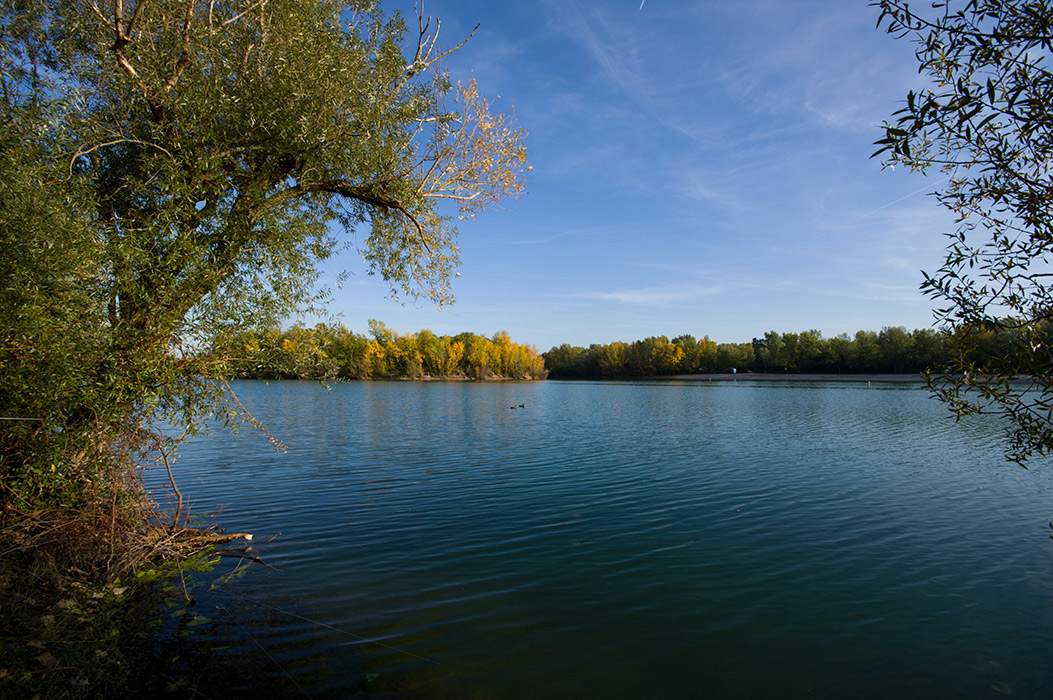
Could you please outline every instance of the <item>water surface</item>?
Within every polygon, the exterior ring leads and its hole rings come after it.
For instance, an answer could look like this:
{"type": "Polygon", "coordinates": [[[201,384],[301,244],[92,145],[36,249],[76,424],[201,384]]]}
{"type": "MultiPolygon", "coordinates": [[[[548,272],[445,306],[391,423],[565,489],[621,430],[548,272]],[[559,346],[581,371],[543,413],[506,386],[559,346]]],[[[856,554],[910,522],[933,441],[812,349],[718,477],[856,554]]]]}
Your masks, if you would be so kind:
{"type": "Polygon", "coordinates": [[[242,402],[290,449],[280,456],[253,430],[198,438],[181,452],[181,487],[199,511],[222,510],[219,520],[228,530],[255,532],[255,550],[269,564],[198,598],[196,609],[214,620],[195,642],[217,661],[198,675],[199,691],[210,697],[666,698],[671,697],[1053,697],[1053,541],[1049,540],[1053,481],[1040,463],[1027,471],[1003,462],[997,425],[957,423],[916,384],[737,382],[730,383],[443,383],[365,382],[324,386],[306,382],[238,383],[242,402]]]}

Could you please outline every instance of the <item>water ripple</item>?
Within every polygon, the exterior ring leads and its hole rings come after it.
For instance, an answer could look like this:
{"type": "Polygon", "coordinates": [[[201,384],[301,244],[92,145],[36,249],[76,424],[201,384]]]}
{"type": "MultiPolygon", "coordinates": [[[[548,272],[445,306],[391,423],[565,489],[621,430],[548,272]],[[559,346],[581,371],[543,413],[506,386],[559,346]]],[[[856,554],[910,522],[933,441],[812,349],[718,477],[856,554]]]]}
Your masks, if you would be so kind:
{"type": "Polygon", "coordinates": [[[223,633],[237,640],[243,627],[286,668],[265,670],[252,692],[262,699],[305,688],[312,697],[753,697],[919,697],[988,694],[994,686],[1037,698],[1053,691],[1045,656],[1053,630],[1053,562],[1045,532],[1053,477],[1000,466],[998,426],[976,421],[957,429],[919,388],[771,384],[458,384],[362,383],[324,389],[307,383],[240,384],[244,402],[292,448],[287,456],[275,456],[249,434],[203,438],[184,452],[181,469],[192,476],[197,507],[227,506],[221,521],[234,530],[283,534],[256,549],[280,571],[260,570],[231,586],[270,607],[243,605],[223,633]]]}

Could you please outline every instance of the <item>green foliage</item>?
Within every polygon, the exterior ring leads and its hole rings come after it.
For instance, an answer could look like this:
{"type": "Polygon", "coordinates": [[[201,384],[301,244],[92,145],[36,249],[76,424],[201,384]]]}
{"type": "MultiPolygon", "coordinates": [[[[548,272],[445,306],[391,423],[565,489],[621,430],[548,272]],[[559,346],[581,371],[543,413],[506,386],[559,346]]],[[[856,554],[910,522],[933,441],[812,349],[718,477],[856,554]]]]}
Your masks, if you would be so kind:
{"type": "Polygon", "coordinates": [[[297,324],[283,332],[277,329],[245,331],[213,349],[216,355],[227,358],[234,375],[239,378],[302,378],[332,380],[435,377],[485,379],[491,377],[518,379],[543,379],[547,375],[543,360],[534,346],[515,344],[503,330],[490,338],[469,333],[437,337],[427,329],[415,334],[401,334],[388,328],[381,321],[369,320],[371,339],[352,332],[342,325],[332,326],[320,324],[310,329],[297,324]]]}
{"type": "MultiPolygon", "coordinates": [[[[464,218],[522,190],[525,133],[491,109],[474,84],[454,85],[445,71],[435,27],[422,20],[411,34],[400,17],[363,0],[237,0],[213,3],[195,0],[0,0],[0,377],[0,575],[6,583],[33,567],[99,587],[159,557],[155,546],[142,546],[144,522],[162,522],[170,533],[186,522],[185,511],[162,519],[143,490],[136,470],[153,460],[170,469],[176,447],[212,414],[233,422],[244,412],[226,384],[229,358],[204,350],[225,347],[245,329],[270,327],[291,312],[326,301],[315,289],[317,265],[342,244],[358,249],[368,273],[383,276],[397,298],[425,298],[440,306],[452,302],[450,283],[458,258],[454,216],[464,218]]],[[[329,377],[341,367],[369,376],[371,359],[357,339],[304,336],[288,338],[295,371],[329,377]]],[[[419,371],[417,356],[404,348],[374,357],[384,371],[419,371]]]]}
{"type": "MultiPolygon", "coordinates": [[[[717,343],[706,337],[698,341],[692,335],[682,335],[669,342],[661,336],[628,343],[621,342],[584,348],[561,345],[543,354],[545,365],[553,378],[570,377],[634,377],[739,371],[776,372],[865,373],[920,373],[930,368],[942,368],[946,363],[952,338],[928,329],[909,332],[900,327],[885,327],[879,333],[859,331],[852,340],[846,334],[825,340],[819,331],[811,330],[801,333],[780,333],[770,331],[748,343],[717,343]]],[[[990,362],[992,349],[976,347],[969,355],[972,361],[990,362]]]]}
{"type": "MultiPolygon", "coordinates": [[[[341,238],[356,243],[369,272],[387,278],[395,295],[428,298],[440,306],[452,300],[449,284],[458,258],[453,220],[439,205],[447,201],[463,218],[521,189],[524,133],[491,112],[473,84],[454,86],[442,67],[443,54],[424,20],[410,37],[400,15],[385,16],[374,3],[288,0],[205,3],[182,0],[142,0],[119,3],[0,0],[0,50],[0,246],[0,362],[6,387],[0,399],[0,498],[25,513],[54,505],[91,510],[129,491],[129,473],[148,455],[165,456],[211,411],[236,419],[238,406],[223,388],[225,357],[200,352],[203,347],[220,347],[248,327],[268,327],[293,310],[325,300],[313,293],[317,263],[330,255],[341,238]],[[162,423],[183,427],[172,436],[152,428],[162,423]]],[[[312,338],[291,338],[297,374],[330,376],[360,348],[343,346],[327,357],[312,338]]],[[[419,372],[420,360],[407,351],[382,372],[419,372]]],[[[135,495],[127,517],[137,518],[135,495]]]]}
{"type": "Polygon", "coordinates": [[[944,173],[946,183],[934,194],[941,205],[955,215],[957,229],[951,232],[943,266],[933,274],[926,274],[922,288],[939,306],[937,314],[944,328],[955,333],[957,351],[950,359],[952,373],[934,378],[930,385],[957,415],[993,411],[1009,419],[1009,456],[1019,460],[1053,450],[1053,357],[1048,338],[1053,309],[1053,291],[1049,285],[1053,227],[1050,167],[1053,159],[1053,75],[1047,65],[1053,40],[1053,5],[1044,0],[974,0],[938,3],[918,11],[901,0],[873,2],[881,11],[879,22],[893,36],[914,41],[920,72],[932,86],[907,95],[906,105],[885,126],[885,137],[877,142],[887,165],[901,164],[915,171],[944,173]],[[992,333],[1010,343],[998,351],[982,348],[992,333]],[[973,359],[977,351],[987,356],[982,363],[973,359]]]}

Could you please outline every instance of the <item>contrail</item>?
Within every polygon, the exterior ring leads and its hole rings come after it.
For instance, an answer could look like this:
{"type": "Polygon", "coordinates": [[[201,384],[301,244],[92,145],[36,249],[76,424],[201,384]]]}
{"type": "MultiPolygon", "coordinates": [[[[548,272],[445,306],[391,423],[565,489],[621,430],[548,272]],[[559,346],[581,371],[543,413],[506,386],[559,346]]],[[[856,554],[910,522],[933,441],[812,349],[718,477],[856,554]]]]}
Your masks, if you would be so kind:
{"type": "Polygon", "coordinates": [[[642,0],[640,5],[639,10],[643,10],[642,9],[646,0],[642,0]]]}

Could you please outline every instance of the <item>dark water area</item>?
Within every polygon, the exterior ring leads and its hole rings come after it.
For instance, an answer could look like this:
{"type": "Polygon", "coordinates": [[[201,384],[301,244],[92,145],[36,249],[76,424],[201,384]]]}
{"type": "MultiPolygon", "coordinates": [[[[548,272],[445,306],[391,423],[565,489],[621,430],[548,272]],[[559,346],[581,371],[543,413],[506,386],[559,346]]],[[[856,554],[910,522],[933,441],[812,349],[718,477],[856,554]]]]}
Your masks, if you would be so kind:
{"type": "MultiPolygon", "coordinates": [[[[235,437],[219,431],[186,445],[177,464],[181,487],[199,513],[221,510],[218,520],[229,531],[254,532],[253,551],[275,569],[252,564],[245,575],[197,596],[194,612],[212,620],[191,637],[191,674],[199,692],[210,698],[488,698],[1053,697],[1053,478],[1046,463],[1024,470],[1003,461],[998,425],[978,420],[958,424],[917,384],[735,381],[638,383],[443,383],[365,382],[326,386],[305,382],[236,383],[241,401],[290,449],[280,456],[249,427],[235,437]]],[[[235,567],[227,558],[208,580],[235,567]]]]}

